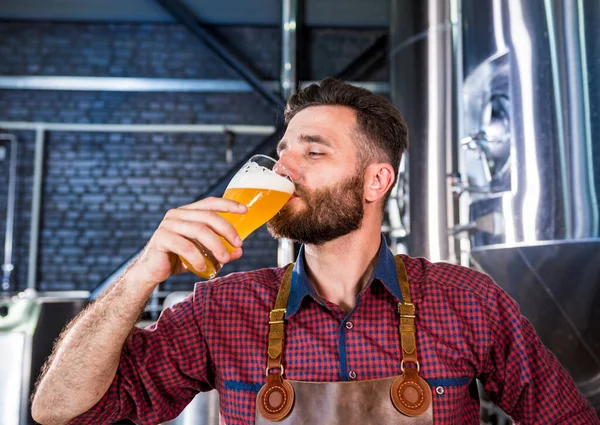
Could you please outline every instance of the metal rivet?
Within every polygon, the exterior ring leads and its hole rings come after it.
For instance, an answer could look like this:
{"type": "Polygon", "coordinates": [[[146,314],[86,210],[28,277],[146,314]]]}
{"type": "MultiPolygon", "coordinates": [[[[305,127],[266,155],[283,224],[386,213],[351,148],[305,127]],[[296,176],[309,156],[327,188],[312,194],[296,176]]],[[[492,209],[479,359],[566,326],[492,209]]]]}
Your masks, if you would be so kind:
{"type": "Polygon", "coordinates": [[[444,388],[441,386],[437,386],[435,390],[438,395],[442,395],[444,392],[444,388]]]}
{"type": "Polygon", "coordinates": [[[352,370],[353,371],[350,371],[348,375],[350,379],[355,380],[357,376],[356,372],[352,370]]]}
{"type": "Polygon", "coordinates": [[[353,329],[353,323],[351,321],[347,321],[345,325],[346,329],[350,330],[353,329]]]}

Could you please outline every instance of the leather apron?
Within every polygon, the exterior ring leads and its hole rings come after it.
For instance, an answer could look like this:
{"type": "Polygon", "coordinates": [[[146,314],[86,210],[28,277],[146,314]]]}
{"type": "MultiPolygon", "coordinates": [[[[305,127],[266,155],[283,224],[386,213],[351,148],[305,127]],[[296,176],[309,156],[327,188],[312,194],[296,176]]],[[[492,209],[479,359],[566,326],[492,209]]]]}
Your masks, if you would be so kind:
{"type": "Polygon", "coordinates": [[[284,367],[282,363],[285,332],[285,315],[290,290],[293,265],[288,266],[278,292],[275,307],[270,313],[266,383],[257,395],[255,425],[267,425],[275,422],[287,425],[351,425],[355,424],[368,425],[433,425],[432,395],[430,386],[418,375],[419,369],[416,346],[415,309],[411,301],[408,279],[403,262],[399,257],[395,257],[396,265],[403,301],[397,304],[400,317],[399,330],[402,355],[400,368],[402,372],[399,376],[379,379],[349,382],[312,382],[296,381],[284,379],[284,367]]]}

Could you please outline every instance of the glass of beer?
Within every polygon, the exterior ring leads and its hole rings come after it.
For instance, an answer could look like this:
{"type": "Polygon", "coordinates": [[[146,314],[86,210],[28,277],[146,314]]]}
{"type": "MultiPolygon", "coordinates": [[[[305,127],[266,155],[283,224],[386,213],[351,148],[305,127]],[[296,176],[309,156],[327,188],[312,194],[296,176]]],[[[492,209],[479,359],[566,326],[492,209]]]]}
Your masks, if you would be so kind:
{"type": "MultiPolygon", "coordinates": [[[[284,167],[274,159],[264,155],[255,155],[237,172],[230,182],[222,198],[230,199],[246,205],[248,209],[246,214],[224,213],[217,213],[233,225],[242,240],[246,239],[252,232],[264,224],[277,214],[290,198],[295,191],[295,187],[284,167]]],[[[188,269],[200,277],[208,279],[215,277],[222,266],[215,258],[212,253],[196,241],[193,241],[205,258],[206,268],[203,272],[195,270],[193,266],[183,258],[179,257],[188,269]]],[[[224,238],[220,238],[230,254],[234,249],[224,238]]]]}

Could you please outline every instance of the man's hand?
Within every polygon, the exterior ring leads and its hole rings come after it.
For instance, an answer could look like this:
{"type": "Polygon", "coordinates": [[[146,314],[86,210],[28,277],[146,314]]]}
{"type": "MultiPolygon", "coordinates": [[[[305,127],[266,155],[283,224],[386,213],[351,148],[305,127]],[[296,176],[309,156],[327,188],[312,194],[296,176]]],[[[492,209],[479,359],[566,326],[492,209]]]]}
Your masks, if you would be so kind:
{"type": "Polygon", "coordinates": [[[247,213],[247,207],[243,204],[227,199],[211,197],[185,206],[169,210],[139,257],[131,272],[138,277],[141,282],[155,286],[172,275],[187,271],[186,266],[180,261],[179,256],[187,260],[196,270],[201,271],[205,270],[205,258],[200,251],[198,244],[210,251],[218,261],[222,264],[238,259],[242,254],[242,241],[234,227],[217,213],[222,212],[241,214],[247,213]],[[228,241],[236,249],[229,254],[220,237],[228,241]]]}

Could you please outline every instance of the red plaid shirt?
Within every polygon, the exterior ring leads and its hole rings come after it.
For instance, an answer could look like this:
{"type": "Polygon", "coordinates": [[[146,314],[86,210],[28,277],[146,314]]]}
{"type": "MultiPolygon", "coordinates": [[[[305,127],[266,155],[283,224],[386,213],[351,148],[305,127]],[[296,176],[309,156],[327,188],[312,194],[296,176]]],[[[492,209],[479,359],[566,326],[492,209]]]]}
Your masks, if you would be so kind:
{"type": "MultiPolygon", "coordinates": [[[[412,299],[416,307],[417,347],[422,376],[433,388],[434,423],[442,425],[479,424],[480,405],[473,385],[475,377],[481,380],[491,399],[516,420],[525,424],[600,424],[598,418],[554,356],[542,345],[530,323],[520,315],[518,305],[486,275],[464,267],[403,256],[409,279],[412,299]]],[[[229,425],[254,423],[255,397],[265,380],[268,320],[285,268],[272,268],[234,274],[197,284],[193,293],[184,301],[163,312],[157,323],[145,329],[135,329],[126,343],[118,370],[111,387],[95,407],[74,420],[73,424],[107,424],[126,417],[143,424],[156,424],[176,417],[198,392],[216,388],[219,392],[222,421],[229,425]]],[[[401,298],[393,257],[383,239],[373,278],[358,296],[355,308],[349,313],[317,295],[308,281],[301,252],[294,270],[288,306],[283,364],[287,379],[320,382],[375,379],[401,374],[397,303],[401,298]]]]}

